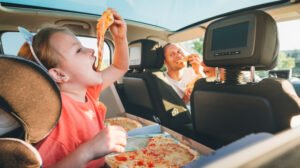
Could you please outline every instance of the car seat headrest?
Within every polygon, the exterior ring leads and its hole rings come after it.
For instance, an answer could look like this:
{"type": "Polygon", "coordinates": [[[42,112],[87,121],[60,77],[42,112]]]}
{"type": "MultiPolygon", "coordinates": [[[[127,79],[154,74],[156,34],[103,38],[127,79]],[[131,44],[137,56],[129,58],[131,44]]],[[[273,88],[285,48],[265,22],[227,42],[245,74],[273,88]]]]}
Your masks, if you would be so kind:
{"type": "Polygon", "coordinates": [[[22,140],[13,138],[1,138],[0,141],[0,164],[2,168],[16,168],[20,167],[25,168],[38,168],[42,167],[42,159],[37,150],[30,144],[22,140]]]}
{"type": "Polygon", "coordinates": [[[56,84],[44,69],[35,63],[20,57],[0,55],[0,104],[0,108],[4,111],[12,115],[22,126],[25,132],[25,141],[31,143],[35,143],[47,136],[57,123],[61,113],[61,96],[58,88],[56,84]]]}
{"type": "Polygon", "coordinates": [[[223,67],[229,69],[249,69],[250,66],[254,66],[260,70],[267,70],[276,66],[279,45],[278,38],[277,28],[275,20],[268,14],[262,11],[255,10],[253,11],[241,13],[225,17],[210,24],[207,28],[204,40],[204,62],[207,66],[218,67],[223,67]]]}
{"type": "Polygon", "coordinates": [[[162,67],[163,63],[163,50],[159,43],[155,41],[147,39],[142,39],[140,40],[134,41],[130,43],[129,48],[129,56],[130,54],[129,63],[129,68],[132,69],[142,70],[143,69],[158,69],[162,67]]]}

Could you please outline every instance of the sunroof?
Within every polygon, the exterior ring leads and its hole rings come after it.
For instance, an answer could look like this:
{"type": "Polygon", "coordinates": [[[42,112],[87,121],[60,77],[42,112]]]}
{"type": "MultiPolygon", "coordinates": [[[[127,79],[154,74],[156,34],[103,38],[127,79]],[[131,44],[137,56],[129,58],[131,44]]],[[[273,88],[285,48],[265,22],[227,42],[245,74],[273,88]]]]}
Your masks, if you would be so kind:
{"type": "Polygon", "coordinates": [[[258,5],[261,5],[273,2],[278,2],[281,0],[211,0],[207,1],[191,0],[0,0],[2,2],[17,4],[54,9],[55,9],[100,15],[106,8],[111,7],[118,11],[121,16],[125,19],[135,21],[160,27],[173,31],[175,31],[194,23],[226,13],[258,5]]]}

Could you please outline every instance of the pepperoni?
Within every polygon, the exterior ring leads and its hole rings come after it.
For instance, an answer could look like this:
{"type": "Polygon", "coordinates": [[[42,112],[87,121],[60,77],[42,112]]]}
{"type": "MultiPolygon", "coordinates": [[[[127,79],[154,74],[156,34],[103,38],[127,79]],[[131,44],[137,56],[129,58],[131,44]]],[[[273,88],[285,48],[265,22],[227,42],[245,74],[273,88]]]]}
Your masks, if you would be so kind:
{"type": "Polygon", "coordinates": [[[147,164],[149,168],[150,168],[154,167],[154,163],[150,162],[147,163],[147,164]]]}
{"type": "Polygon", "coordinates": [[[137,164],[139,166],[144,166],[145,165],[144,162],[145,161],[139,160],[137,164]]]}
{"type": "Polygon", "coordinates": [[[115,156],[116,160],[121,161],[127,161],[127,158],[124,156],[115,156]]]}
{"type": "Polygon", "coordinates": [[[147,149],[142,149],[142,151],[145,155],[147,153],[147,149]]]}
{"type": "Polygon", "coordinates": [[[131,160],[135,159],[135,156],[134,155],[130,155],[129,157],[131,160]]]}
{"type": "Polygon", "coordinates": [[[155,146],[156,146],[156,144],[149,144],[151,145],[147,145],[152,147],[155,146]]]}
{"type": "Polygon", "coordinates": [[[155,157],[159,156],[159,154],[154,152],[155,151],[151,151],[150,153],[149,151],[149,155],[155,156],[155,157]]]}

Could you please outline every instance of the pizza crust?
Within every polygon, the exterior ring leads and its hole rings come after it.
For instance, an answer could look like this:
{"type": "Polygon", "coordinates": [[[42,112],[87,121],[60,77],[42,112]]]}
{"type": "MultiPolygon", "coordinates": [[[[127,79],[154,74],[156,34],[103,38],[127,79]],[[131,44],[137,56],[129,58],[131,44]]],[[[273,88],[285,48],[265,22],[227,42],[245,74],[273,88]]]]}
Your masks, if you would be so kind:
{"type": "Polygon", "coordinates": [[[141,128],[142,126],[143,125],[139,122],[135,120],[129,118],[123,117],[117,117],[113,118],[109,118],[104,121],[105,125],[109,126],[111,125],[115,125],[123,127],[126,131],[129,131],[137,128],[141,128]]]}

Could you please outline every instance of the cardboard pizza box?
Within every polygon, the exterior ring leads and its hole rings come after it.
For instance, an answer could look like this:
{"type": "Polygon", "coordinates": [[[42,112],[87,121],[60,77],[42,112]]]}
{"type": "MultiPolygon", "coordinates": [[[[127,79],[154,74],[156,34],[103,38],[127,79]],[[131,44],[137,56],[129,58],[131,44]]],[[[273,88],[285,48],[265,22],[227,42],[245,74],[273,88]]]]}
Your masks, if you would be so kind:
{"type": "MultiPolygon", "coordinates": [[[[193,140],[194,139],[189,138],[174,131],[163,126],[159,125],[161,130],[161,133],[166,132],[168,133],[176,139],[182,143],[198,151],[200,155],[205,155],[210,154],[213,150],[210,148],[193,140]]],[[[142,124],[148,126],[146,125],[151,125],[158,124],[151,121],[144,119],[140,117],[138,117],[128,113],[123,113],[125,114],[121,114],[121,116],[127,117],[138,121],[142,123],[142,124]]]]}
{"type": "MultiPolygon", "coordinates": [[[[121,117],[125,117],[136,120],[143,124],[145,126],[155,125],[159,125],[160,131],[161,133],[165,132],[169,134],[177,140],[186,145],[199,152],[201,158],[201,155],[207,155],[213,152],[214,151],[210,148],[193,140],[178,133],[172,130],[160,125],[156,123],[137,116],[125,112],[125,109],[122,103],[114,86],[111,86],[111,87],[103,92],[100,99],[108,108],[107,114],[106,118],[121,117]],[[110,96],[115,96],[113,97],[108,97],[110,96]]],[[[147,134],[147,131],[145,131],[145,134],[147,134]]]]}

